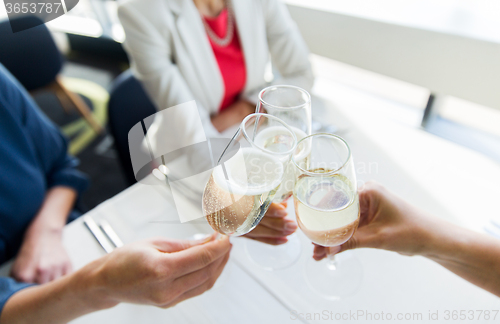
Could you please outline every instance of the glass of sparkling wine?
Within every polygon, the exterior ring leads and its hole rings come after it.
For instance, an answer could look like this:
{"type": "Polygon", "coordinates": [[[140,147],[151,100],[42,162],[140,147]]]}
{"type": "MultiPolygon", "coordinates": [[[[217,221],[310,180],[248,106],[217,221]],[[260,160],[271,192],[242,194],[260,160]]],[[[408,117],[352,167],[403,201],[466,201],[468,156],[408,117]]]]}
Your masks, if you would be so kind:
{"type": "MultiPolygon", "coordinates": [[[[311,134],[311,98],[308,92],[298,87],[286,85],[277,85],[268,87],[262,90],[259,95],[259,102],[256,108],[256,113],[265,113],[280,118],[292,129],[296,136],[298,141],[306,136],[311,134]]],[[[288,236],[288,243],[277,246],[273,246],[251,241],[246,242],[246,248],[248,256],[258,265],[268,270],[273,270],[282,269],[290,266],[299,259],[301,252],[301,244],[297,234],[288,236]]],[[[274,198],[273,202],[282,203],[286,201],[292,196],[295,180],[295,168],[291,162],[285,168],[285,172],[283,180],[274,198]]],[[[303,145],[296,152],[296,160],[305,163],[310,151],[307,146],[303,145]]],[[[267,137],[278,136],[280,130],[275,128],[274,132],[270,131],[266,134],[262,134],[255,140],[265,146],[267,137]]]]}
{"type": "MultiPolygon", "coordinates": [[[[311,134],[312,123],[311,118],[311,98],[308,92],[298,87],[286,85],[270,86],[262,90],[259,95],[259,102],[256,109],[256,113],[265,113],[279,118],[285,122],[294,132],[298,141],[311,134]]],[[[274,202],[283,202],[292,196],[295,180],[295,171],[294,167],[290,162],[285,171],[285,177],[275,197],[274,202]]],[[[310,151],[304,144],[294,153],[296,161],[302,161],[306,159],[310,151]]]]}
{"type": "Polygon", "coordinates": [[[244,119],[239,128],[217,162],[217,166],[213,170],[210,178],[205,187],[202,200],[202,208],[207,221],[214,230],[225,235],[238,236],[246,234],[256,227],[265,214],[282,182],[285,168],[288,164],[297,142],[295,134],[288,125],[276,117],[265,114],[251,114],[244,119]],[[274,133],[274,130],[279,130],[279,135],[271,137],[262,134],[274,133]],[[261,136],[265,136],[268,142],[264,143],[256,140],[261,136]]]}
{"type": "MultiPolygon", "coordinates": [[[[315,244],[327,247],[333,247],[341,245],[350,239],[358,227],[360,213],[355,170],[349,146],[346,141],[339,136],[327,133],[320,133],[308,136],[299,141],[297,147],[306,143],[310,150],[310,156],[307,164],[292,157],[292,161],[297,171],[297,175],[293,193],[296,216],[299,227],[308,238],[315,244]]],[[[338,299],[345,296],[353,295],[361,285],[362,275],[362,268],[360,262],[350,252],[343,252],[336,257],[330,253],[325,260],[318,262],[310,258],[306,264],[306,280],[309,286],[319,294],[329,299],[338,299]]]]}

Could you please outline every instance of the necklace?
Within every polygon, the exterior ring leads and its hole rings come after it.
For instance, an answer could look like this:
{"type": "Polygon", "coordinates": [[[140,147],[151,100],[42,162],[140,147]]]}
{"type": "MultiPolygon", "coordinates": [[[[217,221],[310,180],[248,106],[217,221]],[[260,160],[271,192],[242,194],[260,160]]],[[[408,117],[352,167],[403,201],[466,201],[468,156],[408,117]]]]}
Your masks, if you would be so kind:
{"type": "Polygon", "coordinates": [[[226,0],[225,2],[227,10],[227,29],[224,38],[220,38],[210,27],[204,18],[202,16],[202,21],[204,25],[207,34],[210,39],[217,45],[221,47],[225,47],[229,44],[233,37],[234,31],[234,22],[233,24],[234,18],[232,8],[230,0],[226,0]]]}

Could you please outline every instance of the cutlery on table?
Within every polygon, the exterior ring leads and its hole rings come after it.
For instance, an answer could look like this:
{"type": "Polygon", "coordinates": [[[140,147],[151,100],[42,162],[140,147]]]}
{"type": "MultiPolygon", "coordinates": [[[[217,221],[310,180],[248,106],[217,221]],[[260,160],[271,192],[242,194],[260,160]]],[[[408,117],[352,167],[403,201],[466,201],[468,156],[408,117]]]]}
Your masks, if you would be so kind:
{"type": "Polygon", "coordinates": [[[114,249],[113,245],[107,239],[105,234],[104,233],[97,224],[92,217],[87,215],[88,216],[83,216],[83,221],[85,225],[92,234],[97,241],[99,243],[106,253],[111,253],[114,249]]]}
{"type": "Polygon", "coordinates": [[[102,231],[113,245],[117,248],[123,246],[123,243],[119,236],[116,233],[107,220],[103,219],[99,222],[99,226],[102,231]]]}

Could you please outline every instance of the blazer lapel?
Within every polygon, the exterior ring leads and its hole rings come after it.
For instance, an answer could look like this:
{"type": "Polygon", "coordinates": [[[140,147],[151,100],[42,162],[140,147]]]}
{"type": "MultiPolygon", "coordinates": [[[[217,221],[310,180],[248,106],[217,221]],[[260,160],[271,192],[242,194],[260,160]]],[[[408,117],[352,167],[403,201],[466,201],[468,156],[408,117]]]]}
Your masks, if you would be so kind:
{"type": "Polygon", "coordinates": [[[243,50],[247,77],[244,92],[255,91],[255,88],[261,86],[263,82],[263,77],[262,73],[263,72],[269,56],[268,52],[265,25],[263,18],[262,8],[259,8],[257,4],[260,1],[244,0],[231,0],[234,11],[235,17],[240,43],[243,50]]]}
{"type": "MultiPolygon", "coordinates": [[[[194,69],[197,73],[199,79],[199,83],[202,85],[205,98],[196,98],[203,100],[210,112],[217,111],[223,98],[224,92],[224,83],[214,54],[206,34],[200,15],[195,6],[192,0],[169,0],[168,3],[173,13],[177,15],[176,23],[179,36],[186,49],[186,55],[189,57],[194,69]]],[[[189,83],[190,79],[185,81],[189,83]]]]}

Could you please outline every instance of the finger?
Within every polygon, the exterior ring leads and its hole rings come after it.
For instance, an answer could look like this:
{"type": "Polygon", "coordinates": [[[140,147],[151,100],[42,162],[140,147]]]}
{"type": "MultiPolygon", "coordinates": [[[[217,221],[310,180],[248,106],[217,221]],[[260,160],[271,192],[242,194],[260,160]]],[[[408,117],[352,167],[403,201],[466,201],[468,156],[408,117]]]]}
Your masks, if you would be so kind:
{"type": "Polygon", "coordinates": [[[317,245],[315,245],[313,254],[313,258],[317,261],[319,261],[326,257],[329,254],[335,254],[339,253],[359,247],[359,242],[356,237],[353,236],[346,242],[340,246],[330,248],[317,245]]]}
{"type": "Polygon", "coordinates": [[[199,285],[192,288],[186,291],[180,295],[167,305],[163,307],[171,307],[185,300],[199,295],[212,288],[216,281],[219,277],[227,263],[229,259],[229,252],[221,260],[221,262],[216,265],[215,271],[213,271],[211,276],[206,280],[199,285]]]}
{"type": "Polygon", "coordinates": [[[373,220],[379,213],[377,212],[380,206],[380,196],[382,192],[387,191],[382,186],[374,182],[371,181],[364,184],[359,190],[360,217],[359,227],[365,226],[372,222],[373,220]]]}
{"type": "Polygon", "coordinates": [[[257,238],[247,237],[247,238],[264,243],[272,245],[280,245],[286,243],[287,243],[288,239],[286,237],[272,238],[257,238]]]}
{"type": "Polygon", "coordinates": [[[326,257],[327,255],[328,254],[324,253],[320,255],[313,255],[313,259],[316,261],[320,261],[326,257]]]}
{"type": "Polygon", "coordinates": [[[329,255],[334,255],[340,252],[341,248],[340,246],[329,247],[325,247],[321,246],[315,244],[314,253],[313,252],[313,257],[316,261],[320,261],[321,260],[329,255]]]}
{"type": "Polygon", "coordinates": [[[179,277],[188,273],[194,272],[207,266],[216,260],[224,256],[228,252],[229,252],[232,246],[227,236],[222,236],[218,239],[201,245],[196,245],[181,251],[167,255],[168,259],[164,260],[170,264],[174,264],[175,266],[173,270],[174,277],[179,277]]]}
{"type": "Polygon", "coordinates": [[[263,225],[258,225],[260,226],[255,227],[251,232],[245,235],[246,237],[257,238],[265,237],[268,238],[275,238],[282,237],[286,236],[283,231],[270,228],[263,225]]]}
{"type": "Polygon", "coordinates": [[[326,247],[314,244],[313,258],[317,261],[322,260],[327,254],[327,249],[326,247]]]}
{"type": "Polygon", "coordinates": [[[384,239],[383,235],[379,232],[375,231],[369,226],[359,229],[347,242],[341,245],[341,250],[338,252],[360,248],[380,248],[384,239]]]}
{"type": "Polygon", "coordinates": [[[63,274],[64,269],[64,265],[60,265],[62,266],[58,266],[54,267],[50,273],[49,277],[49,281],[52,281],[62,276],[63,274]]]}
{"type": "Polygon", "coordinates": [[[73,270],[73,268],[71,262],[67,262],[67,264],[66,262],[63,268],[63,275],[70,274],[73,270]]]}
{"type": "Polygon", "coordinates": [[[34,271],[30,269],[31,270],[25,270],[21,272],[15,271],[11,271],[11,276],[18,281],[28,283],[34,283],[35,281],[35,273],[34,271]]]}
{"type": "Polygon", "coordinates": [[[221,264],[225,264],[229,257],[230,253],[228,252],[222,257],[217,260],[206,267],[196,271],[177,278],[173,282],[170,290],[178,293],[174,299],[188,291],[193,289],[199,286],[212,279],[213,276],[219,277],[218,276],[217,272],[221,264]]]}
{"type": "Polygon", "coordinates": [[[159,237],[161,238],[155,238],[150,241],[159,251],[167,253],[171,253],[181,251],[197,245],[200,245],[212,241],[216,238],[217,233],[215,232],[211,234],[207,234],[207,237],[199,240],[177,240],[165,238],[159,237]]]}
{"type": "Polygon", "coordinates": [[[349,250],[360,248],[368,248],[366,247],[376,248],[381,245],[382,236],[369,225],[357,229],[353,236],[346,242],[339,247],[333,247],[329,248],[314,244],[313,258],[318,261],[324,258],[329,254],[335,254],[343,252],[349,250]]]}
{"type": "Polygon", "coordinates": [[[175,279],[172,283],[170,287],[168,288],[173,299],[166,304],[174,303],[179,297],[187,292],[205,284],[210,279],[212,275],[218,267],[223,261],[225,257],[222,257],[211,264],[207,267],[188,274],[175,279]]]}
{"type": "Polygon", "coordinates": [[[259,224],[260,225],[279,231],[286,235],[289,235],[293,233],[297,230],[297,224],[292,220],[290,220],[282,218],[267,218],[265,216],[259,224]]]}
{"type": "Polygon", "coordinates": [[[286,207],[281,204],[275,203],[271,203],[271,204],[265,215],[267,217],[272,217],[283,218],[287,216],[287,214],[286,207]]]}
{"type": "Polygon", "coordinates": [[[312,243],[314,244],[313,257],[314,259],[318,259],[320,260],[326,256],[326,247],[312,243]]]}
{"type": "Polygon", "coordinates": [[[282,203],[281,201],[281,205],[282,205],[286,208],[288,206],[288,202],[287,201],[283,201],[282,203]]]}
{"type": "Polygon", "coordinates": [[[38,269],[36,273],[35,279],[35,283],[42,284],[46,283],[50,281],[51,273],[49,269],[38,269]]]}
{"type": "Polygon", "coordinates": [[[353,235],[348,241],[341,245],[341,248],[339,252],[342,252],[348,250],[354,249],[356,248],[358,244],[356,239],[353,235]]]}

